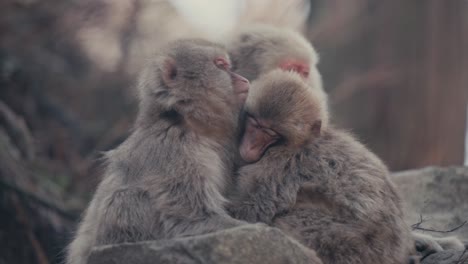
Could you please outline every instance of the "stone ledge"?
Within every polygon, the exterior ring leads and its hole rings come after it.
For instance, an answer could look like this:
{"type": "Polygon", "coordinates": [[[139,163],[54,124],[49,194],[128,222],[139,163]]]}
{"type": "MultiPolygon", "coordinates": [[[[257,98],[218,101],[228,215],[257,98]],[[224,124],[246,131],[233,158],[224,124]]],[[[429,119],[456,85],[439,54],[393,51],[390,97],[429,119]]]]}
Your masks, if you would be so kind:
{"type": "Polygon", "coordinates": [[[178,239],[162,241],[152,241],[105,246],[94,249],[88,263],[93,264],[117,264],[122,263],[143,264],[158,263],[191,264],[205,264],[225,263],[234,264],[257,263],[277,264],[294,263],[310,263],[316,256],[314,252],[304,247],[292,239],[283,234],[280,230],[259,224],[247,225],[210,234],[178,239]]]}
{"type": "MultiPolygon", "coordinates": [[[[278,264],[291,263],[320,263],[314,252],[306,248],[277,229],[260,224],[243,226],[210,234],[179,239],[160,241],[153,241],[105,246],[94,249],[89,260],[89,264],[113,264],[128,263],[139,264],[162,263],[187,264],[212,264],[219,263],[233,264],[256,263],[278,264]]],[[[425,220],[422,226],[439,230],[448,230],[468,219],[468,167],[456,167],[442,168],[432,167],[423,169],[394,173],[393,178],[402,194],[408,216],[406,220],[410,224],[418,223],[421,214],[425,220]]],[[[436,264],[468,263],[468,259],[463,262],[464,258],[468,256],[468,252],[447,250],[425,257],[421,264],[436,264]]],[[[452,233],[448,234],[429,233],[438,236],[457,235],[465,241],[468,237],[468,224],[452,233]]]]}
{"type": "MultiPolygon", "coordinates": [[[[449,167],[445,168],[437,167],[430,167],[422,169],[405,171],[393,174],[392,180],[396,183],[404,201],[406,217],[407,223],[411,225],[420,222],[420,217],[423,217],[422,227],[438,230],[450,230],[468,220],[468,167],[449,167]]],[[[442,236],[457,235],[463,240],[468,240],[468,224],[450,233],[443,233],[429,232],[429,234],[436,236],[442,236]]]]}

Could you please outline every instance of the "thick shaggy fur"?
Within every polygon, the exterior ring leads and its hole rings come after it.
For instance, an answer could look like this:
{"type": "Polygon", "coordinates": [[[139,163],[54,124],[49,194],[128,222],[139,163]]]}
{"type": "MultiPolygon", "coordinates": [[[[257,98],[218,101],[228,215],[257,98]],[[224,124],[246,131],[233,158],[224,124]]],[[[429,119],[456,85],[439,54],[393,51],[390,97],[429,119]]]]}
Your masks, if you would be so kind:
{"type": "Polygon", "coordinates": [[[161,54],[151,59],[139,82],[140,100],[140,109],[137,121],[133,132],[127,140],[107,155],[108,165],[102,182],[97,189],[77,233],[76,237],[69,247],[67,262],[71,264],[85,263],[92,247],[98,245],[146,240],[162,239],[201,234],[240,225],[242,222],[229,217],[223,208],[225,200],[223,195],[231,177],[239,108],[233,89],[233,82],[229,73],[216,67],[213,63],[214,58],[227,57],[223,48],[203,40],[182,40],[170,44],[161,54]]]}
{"type": "Polygon", "coordinates": [[[258,162],[244,166],[239,170],[238,195],[234,198],[229,210],[235,217],[252,222],[265,222],[284,230],[315,251],[324,263],[378,263],[389,264],[406,263],[413,247],[409,227],[404,223],[401,200],[390,178],[387,168],[377,157],[350,135],[327,125],[327,114],[319,90],[308,88],[306,83],[292,73],[277,71],[261,76],[258,82],[254,82],[245,107],[247,114],[270,125],[269,129],[275,131],[282,136],[276,144],[272,145],[258,162]],[[310,129],[316,121],[323,121],[320,134],[312,133],[310,129]]]}

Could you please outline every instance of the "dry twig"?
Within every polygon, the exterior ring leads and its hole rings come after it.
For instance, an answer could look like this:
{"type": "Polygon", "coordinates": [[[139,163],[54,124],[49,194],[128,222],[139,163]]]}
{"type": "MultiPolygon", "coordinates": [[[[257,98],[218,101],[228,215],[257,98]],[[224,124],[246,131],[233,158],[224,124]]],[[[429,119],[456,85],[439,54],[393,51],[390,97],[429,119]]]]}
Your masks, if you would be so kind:
{"type": "Polygon", "coordinates": [[[467,222],[468,221],[464,221],[463,223],[458,226],[455,227],[449,230],[438,230],[427,228],[420,227],[419,225],[415,226],[415,225],[412,226],[413,230],[419,230],[431,232],[444,233],[450,233],[455,231],[459,229],[464,226],[467,222]]]}
{"type": "Polygon", "coordinates": [[[467,263],[468,259],[468,255],[464,257],[464,256],[467,251],[467,249],[465,249],[461,254],[459,258],[455,264],[462,264],[467,263]]]}

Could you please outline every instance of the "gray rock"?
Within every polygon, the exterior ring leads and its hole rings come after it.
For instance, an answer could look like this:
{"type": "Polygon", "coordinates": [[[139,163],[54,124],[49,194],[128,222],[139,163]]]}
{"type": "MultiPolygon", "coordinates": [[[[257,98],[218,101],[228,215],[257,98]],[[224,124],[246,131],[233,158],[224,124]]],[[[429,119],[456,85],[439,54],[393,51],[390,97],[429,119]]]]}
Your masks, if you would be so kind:
{"type": "Polygon", "coordinates": [[[317,258],[314,252],[307,249],[294,240],[283,234],[280,230],[258,224],[243,226],[205,235],[164,241],[153,241],[106,246],[95,248],[92,253],[88,264],[115,264],[119,263],[148,264],[152,263],[195,264],[227,263],[231,264],[257,263],[280,264],[321,263],[311,261],[317,258]]]}
{"type": "MultiPolygon", "coordinates": [[[[403,196],[408,224],[412,225],[420,222],[422,217],[423,221],[420,225],[420,227],[443,231],[447,231],[459,226],[468,220],[468,167],[450,167],[446,168],[431,167],[423,169],[406,171],[399,173],[395,173],[393,179],[403,196]]],[[[468,223],[455,231],[447,233],[427,232],[435,236],[444,236],[455,235],[464,240],[468,240],[468,223]]]]}
{"type": "Polygon", "coordinates": [[[421,264],[464,264],[468,263],[468,252],[466,251],[461,251],[447,250],[445,251],[439,252],[435,254],[430,255],[422,260],[421,264]]]}
{"type": "MultiPolygon", "coordinates": [[[[280,230],[262,225],[247,225],[240,227],[204,235],[172,240],[165,240],[104,246],[94,249],[89,260],[89,264],[107,264],[130,263],[139,264],[162,263],[187,264],[213,263],[266,263],[270,264],[299,263],[321,263],[313,251],[307,249],[291,238],[283,234],[280,230]]],[[[406,221],[411,225],[419,223],[421,215],[423,219],[420,227],[436,230],[447,231],[459,226],[468,219],[468,167],[460,167],[438,168],[433,167],[419,170],[412,170],[394,174],[393,179],[403,195],[407,217],[406,221]]],[[[468,263],[468,252],[448,250],[426,256],[421,264],[448,263],[468,263]]],[[[448,233],[429,232],[429,234],[436,236],[456,235],[462,239],[468,240],[468,224],[452,232],[448,233]]]]}

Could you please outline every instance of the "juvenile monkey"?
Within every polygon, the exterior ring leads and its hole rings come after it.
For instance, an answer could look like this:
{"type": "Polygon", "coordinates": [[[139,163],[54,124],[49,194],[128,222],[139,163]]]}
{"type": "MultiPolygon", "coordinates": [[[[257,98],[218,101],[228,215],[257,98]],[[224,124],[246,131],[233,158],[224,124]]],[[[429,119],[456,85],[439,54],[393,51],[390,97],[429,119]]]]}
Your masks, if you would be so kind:
{"type": "Polygon", "coordinates": [[[108,165],[103,180],[99,186],[80,226],[75,239],[70,245],[67,262],[72,264],[85,263],[92,247],[98,245],[146,240],[163,239],[201,234],[240,225],[242,221],[231,218],[224,209],[224,193],[232,170],[238,119],[238,114],[247,94],[249,86],[248,80],[230,71],[230,61],[226,51],[221,46],[202,40],[180,40],[170,44],[149,62],[139,79],[140,108],[133,132],[125,142],[107,154],[108,165]]]}
{"type": "MultiPolygon", "coordinates": [[[[265,25],[258,25],[242,30],[232,38],[228,45],[229,51],[233,61],[233,66],[237,72],[252,81],[256,80],[261,75],[277,69],[297,72],[305,80],[309,83],[309,87],[315,89],[318,94],[323,100],[322,105],[323,109],[327,109],[327,97],[322,87],[321,77],[317,69],[318,56],[311,43],[298,32],[285,28],[281,28],[265,25]]],[[[429,252],[437,252],[443,249],[454,249],[459,250],[463,248],[463,244],[457,237],[435,238],[429,235],[422,235],[416,232],[412,232],[412,236],[415,241],[415,245],[418,250],[423,256],[429,252]]],[[[324,117],[322,122],[325,127],[328,120],[328,112],[325,110],[321,112],[324,117]]]]}
{"type": "Polygon", "coordinates": [[[298,74],[276,70],[262,76],[253,83],[245,105],[245,127],[240,146],[240,153],[243,159],[251,163],[239,169],[239,193],[228,210],[237,218],[253,222],[261,221],[280,228],[314,250],[324,263],[370,263],[397,264],[406,263],[413,247],[409,229],[404,221],[400,197],[389,177],[388,171],[384,164],[372,153],[348,134],[327,125],[325,102],[317,89],[309,87],[298,74]]]}
{"type": "MultiPolygon", "coordinates": [[[[324,103],[322,107],[327,110],[327,96],[322,87],[322,81],[321,76],[318,71],[317,66],[319,60],[318,55],[311,43],[303,36],[299,32],[286,28],[282,28],[265,25],[253,25],[240,31],[229,40],[227,46],[233,62],[233,69],[237,72],[251,81],[255,80],[262,75],[278,69],[285,71],[290,71],[298,73],[302,79],[309,83],[309,87],[317,90],[324,103]]],[[[323,111],[323,115],[328,115],[328,111],[323,111]]],[[[323,120],[323,122],[328,122],[328,117],[323,120]]]]}

